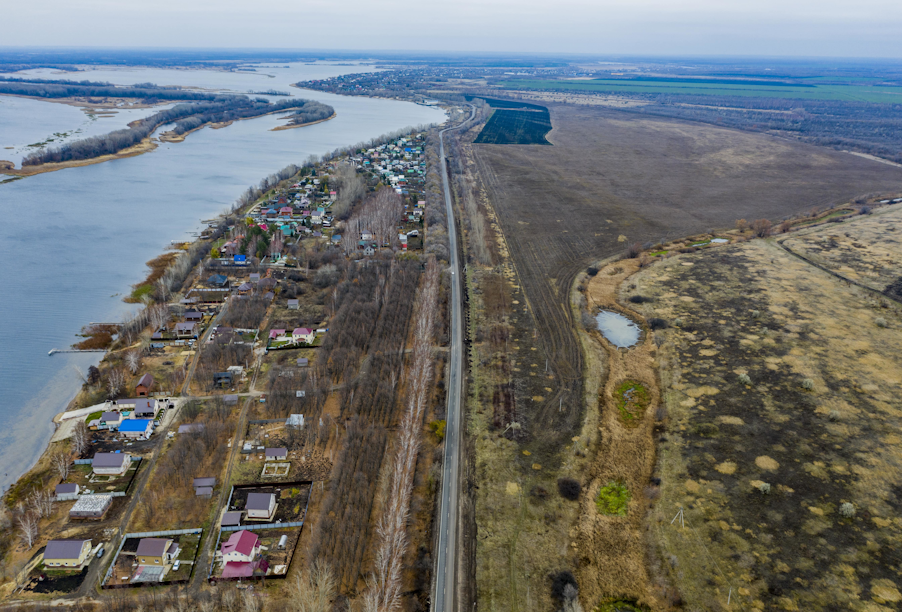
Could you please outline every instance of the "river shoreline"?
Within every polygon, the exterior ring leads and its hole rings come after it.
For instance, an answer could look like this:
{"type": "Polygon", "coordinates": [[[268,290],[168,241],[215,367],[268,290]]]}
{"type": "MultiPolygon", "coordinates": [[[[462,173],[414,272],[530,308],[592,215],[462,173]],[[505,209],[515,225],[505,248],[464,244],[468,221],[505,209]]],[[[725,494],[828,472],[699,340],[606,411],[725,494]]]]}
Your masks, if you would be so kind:
{"type": "MultiPolygon", "coordinates": [[[[291,112],[291,108],[265,113],[252,117],[241,118],[225,122],[208,122],[201,125],[180,135],[176,135],[171,131],[161,133],[157,139],[150,135],[139,143],[116,153],[83,160],[73,160],[16,168],[13,162],[6,160],[0,160],[0,173],[21,178],[68,168],[86,166],[113,160],[131,157],[152,151],[158,147],[160,142],[171,143],[183,142],[188,135],[207,127],[214,129],[222,129],[237,121],[249,120],[271,115],[291,112]]],[[[270,131],[276,131],[304,127],[327,121],[337,117],[337,112],[333,111],[332,115],[323,119],[296,125],[274,127],[270,131]]],[[[136,120],[128,124],[130,128],[141,120],[136,120]]]]}

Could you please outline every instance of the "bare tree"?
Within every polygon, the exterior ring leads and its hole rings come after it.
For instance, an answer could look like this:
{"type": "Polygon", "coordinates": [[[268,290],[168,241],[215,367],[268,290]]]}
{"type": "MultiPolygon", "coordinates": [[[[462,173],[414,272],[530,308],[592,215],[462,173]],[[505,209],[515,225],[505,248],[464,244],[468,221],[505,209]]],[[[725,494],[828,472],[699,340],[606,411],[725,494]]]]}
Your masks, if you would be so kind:
{"type": "Polygon", "coordinates": [[[772,227],[772,223],[767,219],[758,219],[752,223],[752,229],[754,233],[757,237],[765,237],[771,234],[772,227]]]}
{"type": "Polygon", "coordinates": [[[79,420],[74,427],[72,437],[72,448],[78,457],[82,457],[88,448],[89,440],[89,432],[86,424],[83,420],[79,420]]]}
{"type": "Polygon", "coordinates": [[[107,390],[110,399],[115,399],[121,391],[125,384],[126,377],[123,371],[119,369],[112,369],[108,372],[107,379],[107,390]]]}
{"type": "Polygon", "coordinates": [[[22,542],[23,542],[29,550],[34,544],[39,534],[39,518],[29,511],[20,513],[16,520],[22,542]]]}
{"type": "Polygon", "coordinates": [[[311,570],[306,570],[297,575],[291,589],[293,600],[292,610],[296,612],[327,612],[331,609],[330,602],[335,596],[337,582],[330,566],[317,560],[311,570]]]}
{"type": "Polygon", "coordinates": [[[434,365],[432,352],[433,334],[438,311],[439,268],[434,259],[429,262],[414,311],[414,343],[411,363],[408,373],[408,385],[407,408],[400,425],[400,436],[392,470],[389,500],[377,528],[379,543],[376,553],[374,583],[371,588],[373,604],[379,612],[394,612],[400,608],[401,598],[403,558],[408,543],[406,531],[413,488],[413,480],[419,448],[422,419],[427,406],[434,365]]]}
{"type": "Polygon", "coordinates": [[[70,469],[70,459],[67,452],[60,451],[52,455],[51,461],[53,468],[59,476],[61,480],[65,480],[68,477],[70,469]]]}
{"type": "Polygon", "coordinates": [[[332,208],[334,215],[340,219],[345,219],[349,214],[354,203],[361,199],[365,192],[366,185],[364,181],[357,173],[356,167],[351,163],[339,163],[335,171],[335,182],[338,188],[338,196],[332,208]]]}
{"type": "Polygon", "coordinates": [[[136,374],[140,366],[140,354],[137,350],[133,350],[126,353],[125,357],[125,361],[127,366],[129,370],[133,375],[136,374]]]}
{"type": "Polygon", "coordinates": [[[48,489],[35,489],[27,499],[27,504],[33,514],[39,519],[52,513],[52,497],[48,489]]]}

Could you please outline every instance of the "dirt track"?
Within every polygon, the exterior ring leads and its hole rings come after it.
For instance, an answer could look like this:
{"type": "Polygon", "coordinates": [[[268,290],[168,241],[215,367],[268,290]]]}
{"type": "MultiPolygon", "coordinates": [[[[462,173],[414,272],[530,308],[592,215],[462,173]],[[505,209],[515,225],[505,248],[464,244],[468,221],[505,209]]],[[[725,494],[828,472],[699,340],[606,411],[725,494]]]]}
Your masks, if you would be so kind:
{"type": "Polygon", "coordinates": [[[591,262],[623,250],[629,242],[643,243],[732,226],[736,219],[780,218],[813,208],[843,202],[865,193],[902,190],[902,169],[843,153],[724,128],[667,119],[642,117],[609,109],[550,105],[553,129],[548,138],[556,146],[472,145],[480,174],[487,189],[530,306],[541,350],[547,355],[558,383],[554,393],[529,417],[537,429],[552,433],[551,447],[570,437],[580,423],[582,411],[559,411],[560,403],[580,404],[582,360],[567,301],[574,276],[591,262]]]}

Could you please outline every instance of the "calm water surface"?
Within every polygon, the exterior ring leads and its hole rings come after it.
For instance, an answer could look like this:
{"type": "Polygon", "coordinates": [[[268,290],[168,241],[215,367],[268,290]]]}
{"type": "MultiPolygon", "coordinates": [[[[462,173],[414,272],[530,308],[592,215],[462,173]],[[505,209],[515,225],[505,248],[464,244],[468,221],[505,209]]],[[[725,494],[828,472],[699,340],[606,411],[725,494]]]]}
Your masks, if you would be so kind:
{"type": "MultiPolygon", "coordinates": [[[[206,220],[223,211],[249,185],[283,166],[408,126],[443,121],[444,113],[438,109],[397,101],[347,97],[292,89],[293,94],[326,102],[336,108],[336,119],[304,128],[271,132],[280,123],[274,115],[238,122],[222,130],[202,129],[181,143],[163,144],[154,151],[137,157],[43,174],[0,185],[0,255],[8,264],[0,268],[0,309],[4,314],[0,327],[0,486],[6,487],[37,460],[53,431],[52,416],[63,410],[79,387],[79,374],[97,360],[91,355],[46,355],[51,348],[68,348],[80,328],[88,322],[117,321],[129,307],[120,300],[146,273],[145,262],[160,254],[170,241],[188,238],[206,220]]],[[[122,83],[152,81],[162,84],[191,84],[209,88],[288,89],[289,82],[363,70],[359,67],[294,65],[288,69],[266,69],[280,78],[208,71],[114,70],[74,77],[122,83]]],[[[70,116],[65,105],[37,102],[28,111],[42,126],[65,127],[70,116]]],[[[3,114],[8,107],[0,104],[0,142],[6,141],[2,130],[10,124],[3,114]]]]}
{"type": "Polygon", "coordinates": [[[602,310],[596,316],[599,330],[611,343],[620,348],[628,348],[634,346],[638,341],[640,337],[641,331],[638,325],[630,319],[616,312],[602,310]]]}

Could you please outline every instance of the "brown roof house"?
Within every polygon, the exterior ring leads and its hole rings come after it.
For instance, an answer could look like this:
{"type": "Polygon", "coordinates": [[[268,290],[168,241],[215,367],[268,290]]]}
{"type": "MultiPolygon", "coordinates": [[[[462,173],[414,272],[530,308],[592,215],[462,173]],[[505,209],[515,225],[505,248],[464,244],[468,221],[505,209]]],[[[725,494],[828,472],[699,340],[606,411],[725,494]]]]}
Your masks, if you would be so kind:
{"type": "Polygon", "coordinates": [[[136,386],[136,395],[139,397],[147,397],[153,385],[154,381],[153,376],[149,373],[145,373],[138,382],[136,386]]]}
{"type": "Polygon", "coordinates": [[[92,460],[92,469],[95,474],[102,475],[124,475],[130,466],[131,458],[128,453],[104,453],[100,452],[95,454],[92,460]]]}
{"type": "MultiPolygon", "coordinates": [[[[142,538],[139,542],[136,554],[137,561],[139,566],[147,566],[165,568],[175,560],[179,553],[179,545],[171,539],[165,538],[142,538]]],[[[162,580],[165,569],[159,575],[158,580],[162,580]]]]}
{"type": "Polygon", "coordinates": [[[247,498],[246,507],[248,520],[271,520],[275,513],[276,507],[276,501],[275,494],[271,493],[249,493],[247,498]]]}
{"type": "Polygon", "coordinates": [[[76,568],[81,566],[88,557],[92,547],[91,540],[78,540],[62,539],[60,540],[51,540],[47,545],[45,549],[43,562],[46,567],[69,567],[76,568]]]}

